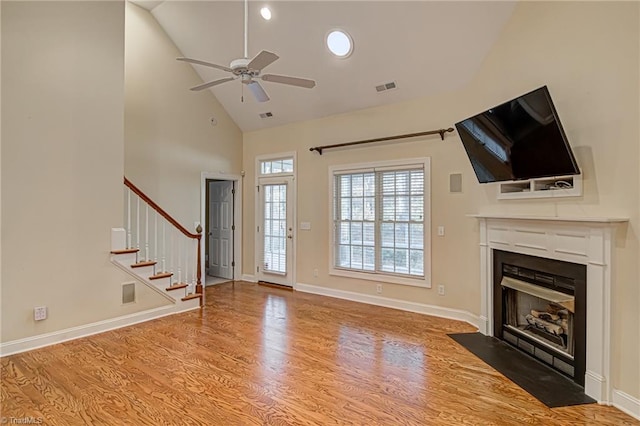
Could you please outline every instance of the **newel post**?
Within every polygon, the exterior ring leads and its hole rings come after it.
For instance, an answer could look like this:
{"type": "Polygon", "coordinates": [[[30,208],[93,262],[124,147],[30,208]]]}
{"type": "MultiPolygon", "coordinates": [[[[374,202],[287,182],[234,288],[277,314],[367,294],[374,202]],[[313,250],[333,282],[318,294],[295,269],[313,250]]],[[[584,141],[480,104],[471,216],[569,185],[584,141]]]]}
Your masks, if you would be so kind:
{"type": "Polygon", "coordinates": [[[203,294],[203,288],[201,280],[201,246],[202,234],[203,228],[199,224],[196,229],[197,235],[197,261],[196,284],[196,294],[203,294]]]}

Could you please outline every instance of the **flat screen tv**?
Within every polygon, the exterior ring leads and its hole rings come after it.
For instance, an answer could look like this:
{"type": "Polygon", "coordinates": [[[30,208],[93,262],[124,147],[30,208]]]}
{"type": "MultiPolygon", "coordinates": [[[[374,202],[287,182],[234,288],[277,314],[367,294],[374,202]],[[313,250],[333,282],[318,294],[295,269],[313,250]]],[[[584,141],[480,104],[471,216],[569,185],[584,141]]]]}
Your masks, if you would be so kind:
{"type": "Polygon", "coordinates": [[[484,183],[581,174],[546,86],[544,86],[457,123],[456,127],[479,182],[484,183]]]}

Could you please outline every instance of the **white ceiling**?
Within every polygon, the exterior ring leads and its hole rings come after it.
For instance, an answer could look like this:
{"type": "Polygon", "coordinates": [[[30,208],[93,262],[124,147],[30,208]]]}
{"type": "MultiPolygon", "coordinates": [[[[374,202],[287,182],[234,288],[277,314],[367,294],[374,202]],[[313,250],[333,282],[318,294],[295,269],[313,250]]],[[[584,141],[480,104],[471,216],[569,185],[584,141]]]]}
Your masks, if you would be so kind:
{"type": "MultiPolygon", "coordinates": [[[[515,3],[502,1],[491,2],[481,1],[304,1],[249,1],[249,58],[264,49],[276,53],[280,58],[262,72],[315,79],[317,83],[315,88],[307,89],[261,81],[271,100],[259,104],[238,79],[210,89],[242,131],[249,131],[327,116],[455,90],[465,86],[473,77],[512,13],[515,3]],[[347,30],[354,40],[354,53],[347,59],[334,58],[323,45],[326,34],[335,27],[347,30]],[[395,80],[398,89],[378,93],[374,86],[395,80]],[[274,17],[268,22],[260,18],[259,9],[268,4],[274,17]],[[261,119],[259,113],[272,112],[273,118],[261,119]]],[[[237,1],[141,1],[135,2],[148,9],[185,56],[227,66],[233,59],[242,58],[244,46],[244,2],[237,1]]],[[[230,76],[225,71],[177,62],[175,66],[193,66],[204,82],[230,76]]],[[[193,96],[203,96],[197,92],[193,92],[193,96]]]]}

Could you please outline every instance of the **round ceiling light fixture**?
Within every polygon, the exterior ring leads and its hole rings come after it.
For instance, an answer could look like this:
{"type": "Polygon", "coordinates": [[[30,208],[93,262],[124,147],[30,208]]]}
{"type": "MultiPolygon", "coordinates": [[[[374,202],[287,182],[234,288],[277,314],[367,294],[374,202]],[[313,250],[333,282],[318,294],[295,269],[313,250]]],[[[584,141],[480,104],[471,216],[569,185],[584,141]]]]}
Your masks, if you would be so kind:
{"type": "Polygon", "coordinates": [[[267,7],[266,6],[261,8],[260,13],[263,18],[263,19],[267,20],[267,21],[271,19],[272,15],[271,10],[267,7]]]}
{"type": "Polygon", "coordinates": [[[326,43],[327,47],[332,54],[340,58],[344,58],[349,57],[353,50],[353,41],[350,35],[344,30],[337,29],[329,32],[326,38],[326,43]]]}

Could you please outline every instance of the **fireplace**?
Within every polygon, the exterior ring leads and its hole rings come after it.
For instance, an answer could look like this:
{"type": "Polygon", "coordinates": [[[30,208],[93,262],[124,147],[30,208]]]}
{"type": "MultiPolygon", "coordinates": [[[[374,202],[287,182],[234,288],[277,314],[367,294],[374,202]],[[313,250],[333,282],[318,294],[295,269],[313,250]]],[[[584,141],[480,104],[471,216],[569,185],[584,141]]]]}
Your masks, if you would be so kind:
{"type": "Polygon", "coordinates": [[[493,308],[494,326],[493,335],[509,343],[518,349],[532,356],[564,374],[580,385],[584,387],[586,332],[586,266],[578,264],[499,250],[493,250],[493,267],[494,299],[493,308]]]}
{"type": "MultiPolygon", "coordinates": [[[[496,268],[493,259],[502,252],[529,256],[554,261],[562,261],[586,269],[586,280],[575,280],[575,310],[580,311],[579,305],[583,302],[586,318],[582,319],[574,312],[571,344],[567,334],[567,346],[573,346],[573,354],[569,350],[566,355],[553,350],[552,355],[562,361],[573,356],[573,376],[577,383],[584,383],[584,393],[601,403],[612,403],[611,366],[611,290],[616,228],[629,220],[625,218],[509,216],[511,215],[497,215],[475,215],[479,222],[481,312],[479,319],[479,332],[489,336],[504,336],[503,320],[494,318],[494,304],[498,305],[501,313],[503,308],[503,277],[534,285],[527,276],[528,270],[540,270],[539,281],[549,281],[549,274],[555,282],[562,283],[566,272],[557,272],[554,267],[523,265],[507,261],[506,274],[503,266],[496,268]],[[584,321],[584,328],[589,334],[580,344],[580,321],[584,321]],[[579,348],[583,343],[585,347],[582,361],[579,348]],[[518,272],[509,269],[509,265],[518,267],[518,272]],[[521,267],[525,275],[518,275],[521,267]],[[584,297],[579,296],[584,290],[584,297]]],[[[534,338],[514,331],[513,335],[517,338],[516,345],[522,340],[524,345],[534,338]]],[[[554,291],[570,294],[569,290],[555,286],[554,291]]],[[[542,307],[537,305],[528,309],[540,311],[542,307]]],[[[517,329],[520,325],[517,320],[511,326],[517,329]]],[[[513,290],[519,291],[517,281],[513,290]]],[[[511,288],[507,279],[506,288],[511,288]]]]}

